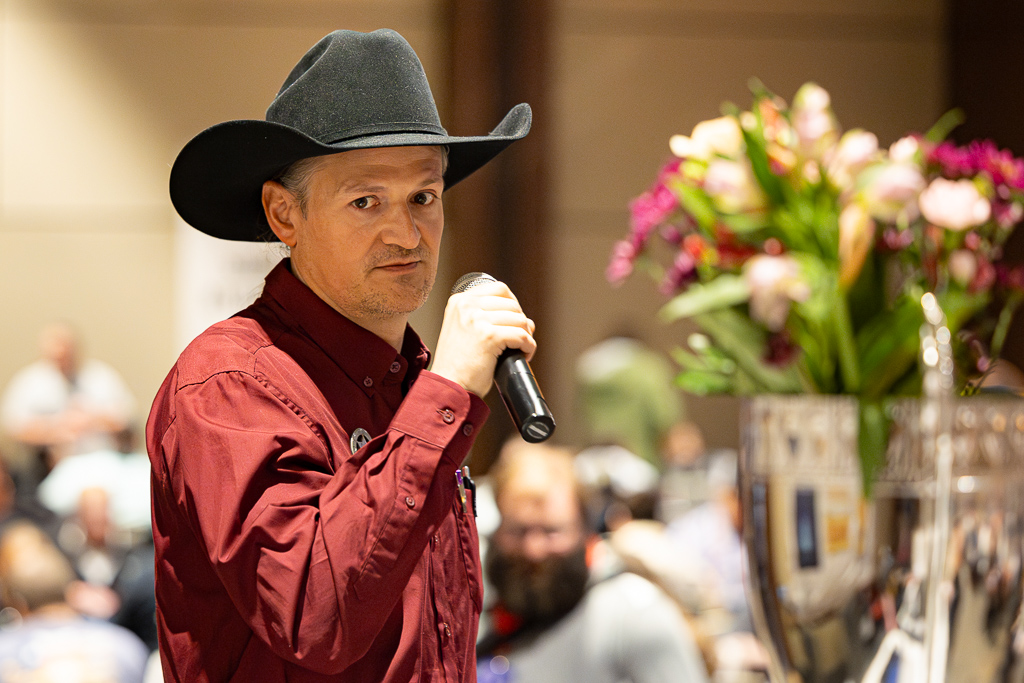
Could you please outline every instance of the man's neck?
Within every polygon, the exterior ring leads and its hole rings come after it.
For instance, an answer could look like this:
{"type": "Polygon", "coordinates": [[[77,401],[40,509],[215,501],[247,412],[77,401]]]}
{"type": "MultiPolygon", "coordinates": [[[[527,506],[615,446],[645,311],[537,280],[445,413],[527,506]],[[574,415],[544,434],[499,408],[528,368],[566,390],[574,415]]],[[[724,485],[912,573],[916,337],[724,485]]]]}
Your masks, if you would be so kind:
{"type": "Polygon", "coordinates": [[[400,352],[404,344],[405,332],[408,322],[409,314],[398,314],[388,317],[358,316],[341,309],[332,299],[303,277],[294,260],[290,261],[290,269],[292,274],[322,300],[339,313],[357,325],[371,332],[400,352]]]}

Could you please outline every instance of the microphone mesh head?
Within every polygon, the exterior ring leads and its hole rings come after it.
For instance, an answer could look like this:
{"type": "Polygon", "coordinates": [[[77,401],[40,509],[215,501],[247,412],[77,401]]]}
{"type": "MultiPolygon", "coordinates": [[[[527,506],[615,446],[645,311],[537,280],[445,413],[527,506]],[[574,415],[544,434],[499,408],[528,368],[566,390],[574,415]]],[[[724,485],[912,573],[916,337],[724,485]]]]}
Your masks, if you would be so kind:
{"type": "Polygon", "coordinates": [[[483,282],[492,281],[497,281],[491,276],[482,272],[471,272],[464,275],[457,280],[452,289],[451,293],[455,294],[463,292],[483,282]]]}

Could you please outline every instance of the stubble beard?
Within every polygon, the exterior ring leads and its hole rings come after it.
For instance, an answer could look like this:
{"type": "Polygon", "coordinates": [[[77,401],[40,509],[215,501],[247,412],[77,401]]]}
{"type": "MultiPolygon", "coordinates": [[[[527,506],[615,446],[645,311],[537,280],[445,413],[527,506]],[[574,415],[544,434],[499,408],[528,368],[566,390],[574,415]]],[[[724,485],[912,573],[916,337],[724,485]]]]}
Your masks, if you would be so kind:
{"type": "Polygon", "coordinates": [[[414,258],[418,259],[424,272],[416,272],[400,277],[394,285],[386,289],[368,289],[358,301],[358,309],[364,317],[380,321],[393,319],[399,316],[407,316],[422,306],[426,301],[433,287],[436,276],[436,266],[426,249],[419,248],[411,250],[389,250],[376,253],[370,263],[371,268],[386,263],[404,258],[414,258]]]}
{"type": "Polygon", "coordinates": [[[398,291],[384,292],[377,291],[369,292],[360,300],[359,305],[360,313],[367,318],[377,320],[389,320],[399,316],[406,316],[418,309],[425,303],[433,287],[434,277],[430,276],[418,283],[402,283],[398,291]]]}

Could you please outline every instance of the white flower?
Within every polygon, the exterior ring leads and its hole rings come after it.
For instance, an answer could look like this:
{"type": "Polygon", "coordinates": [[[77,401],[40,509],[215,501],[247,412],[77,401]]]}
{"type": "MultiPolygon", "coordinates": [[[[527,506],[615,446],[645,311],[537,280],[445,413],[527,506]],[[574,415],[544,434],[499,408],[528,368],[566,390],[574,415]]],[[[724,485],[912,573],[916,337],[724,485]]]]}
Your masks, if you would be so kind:
{"type": "Polygon", "coordinates": [[[826,171],[834,186],[838,189],[843,190],[852,186],[855,176],[877,156],[878,148],[878,141],[876,136],[872,133],[858,129],[854,129],[845,133],[828,161],[826,171]]]}
{"type": "Polygon", "coordinates": [[[899,163],[915,163],[920,149],[920,145],[918,139],[913,136],[906,136],[895,142],[889,147],[889,156],[892,161],[899,163]]]}
{"type": "Polygon", "coordinates": [[[917,198],[925,186],[925,180],[919,168],[912,164],[900,163],[888,163],[879,169],[864,189],[863,200],[870,215],[880,221],[892,223],[901,217],[911,221],[918,216],[917,198]]]}
{"type": "Polygon", "coordinates": [[[966,249],[958,249],[951,252],[949,258],[949,272],[951,277],[961,285],[966,286],[973,281],[978,271],[978,260],[974,253],[966,249]]]}
{"type": "Polygon", "coordinates": [[[806,301],[810,294],[810,290],[806,282],[801,279],[798,264],[790,257],[784,256],[757,255],[748,260],[744,265],[743,274],[751,292],[749,306],[751,318],[763,324],[770,331],[777,332],[783,330],[792,301],[806,301]]]}
{"type": "Polygon", "coordinates": [[[670,140],[670,148],[674,155],[683,158],[691,158],[707,160],[715,156],[722,156],[732,159],[738,158],[743,150],[742,132],[736,119],[730,115],[697,123],[689,137],[680,135],[673,136],[670,140]]]}
{"type": "Polygon", "coordinates": [[[817,158],[833,145],[838,134],[838,124],[830,107],[830,97],[827,91],[814,83],[807,83],[797,92],[791,113],[794,127],[798,137],[801,149],[810,156],[817,158]]]}
{"type": "Polygon", "coordinates": [[[760,209],[767,206],[767,199],[753,174],[753,171],[748,160],[735,161],[717,158],[710,161],[704,180],[704,188],[719,210],[728,214],[740,213],[760,209]]]}
{"type": "Polygon", "coordinates": [[[965,179],[954,181],[938,177],[921,193],[918,201],[921,212],[928,221],[935,225],[953,230],[960,231],[985,223],[991,217],[991,205],[972,181],[965,179]]]}

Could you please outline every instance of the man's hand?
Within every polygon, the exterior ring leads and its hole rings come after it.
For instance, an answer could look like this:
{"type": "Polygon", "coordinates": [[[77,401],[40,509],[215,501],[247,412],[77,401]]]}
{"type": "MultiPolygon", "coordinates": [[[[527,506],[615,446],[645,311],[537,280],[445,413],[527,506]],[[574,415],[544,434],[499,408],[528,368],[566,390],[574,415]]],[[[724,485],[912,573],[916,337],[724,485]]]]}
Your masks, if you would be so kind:
{"type": "Polygon", "coordinates": [[[461,293],[452,295],[447,305],[431,370],[435,373],[459,384],[467,390],[483,398],[492,386],[497,358],[507,347],[521,350],[530,359],[537,348],[533,335],[535,325],[523,312],[516,298],[505,284],[500,282],[483,282],[461,293]]]}

